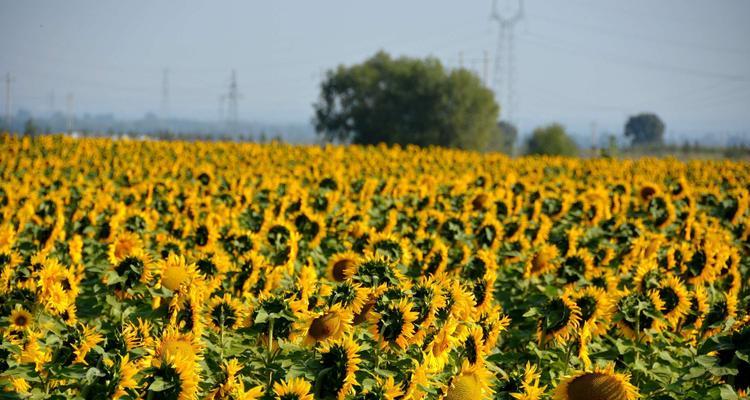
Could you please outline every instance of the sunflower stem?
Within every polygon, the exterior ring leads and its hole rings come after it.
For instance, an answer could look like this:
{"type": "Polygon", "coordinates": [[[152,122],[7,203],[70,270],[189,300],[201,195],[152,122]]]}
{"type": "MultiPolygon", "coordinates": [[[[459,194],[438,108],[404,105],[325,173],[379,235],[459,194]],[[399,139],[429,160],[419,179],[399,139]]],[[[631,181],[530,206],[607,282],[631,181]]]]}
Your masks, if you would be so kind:
{"type": "Polygon", "coordinates": [[[569,368],[570,362],[570,358],[572,351],[573,343],[572,341],[566,345],[567,349],[566,350],[565,362],[564,375],[567,375],[569,368]]]}

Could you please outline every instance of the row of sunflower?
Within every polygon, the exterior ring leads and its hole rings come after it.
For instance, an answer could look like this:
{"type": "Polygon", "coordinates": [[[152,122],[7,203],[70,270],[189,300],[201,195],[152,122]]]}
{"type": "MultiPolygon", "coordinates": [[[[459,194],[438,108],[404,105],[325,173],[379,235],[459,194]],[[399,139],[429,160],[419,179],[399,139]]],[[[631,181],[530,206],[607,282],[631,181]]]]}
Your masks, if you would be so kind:
{"type": "Polygon", "coordinates": [[[750,380],[749,258],[750,230],[750,169],[746,163],[720,161],[523,159],[434,148],[334,147],[209,143],[120,141],[49,136],[32,139],[5,135],[0,142],[0,397],[25,398],[360,400],[483,399],[632,400],[642,395],[654,399],[729,399],[747,396],[750,380]]]}

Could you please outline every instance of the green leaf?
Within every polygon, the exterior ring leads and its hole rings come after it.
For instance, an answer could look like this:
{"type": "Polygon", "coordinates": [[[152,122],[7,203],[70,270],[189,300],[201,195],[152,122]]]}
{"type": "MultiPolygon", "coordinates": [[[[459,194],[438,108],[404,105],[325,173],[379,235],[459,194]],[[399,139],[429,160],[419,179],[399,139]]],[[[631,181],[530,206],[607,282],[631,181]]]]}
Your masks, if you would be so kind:
{"type": "Polygon", "coordinates": [[[174,386],[174,384],[170,383],[169,383],[158,377],[151,383],[151,384],[148,389],[151,391],[158,392],[163,391],[170,388],[174,386]]]}

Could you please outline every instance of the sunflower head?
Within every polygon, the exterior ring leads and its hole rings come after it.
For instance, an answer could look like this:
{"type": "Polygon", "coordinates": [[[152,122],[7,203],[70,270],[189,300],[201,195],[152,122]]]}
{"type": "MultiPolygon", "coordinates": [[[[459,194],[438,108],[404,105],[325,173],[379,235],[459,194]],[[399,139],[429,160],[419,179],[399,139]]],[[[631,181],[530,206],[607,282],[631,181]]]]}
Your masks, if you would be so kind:
{"type": "Polygon", "coordinates": [[[401,299],[398,302],[394,301],[384,307],[381,311],[374,313],[372,319],[374,332],[382,348],[387,348],[393,345],[401,349],[405,349],[413,337],[414,331],[414,327],[413,323],[417,317],[417,313],[413,311],[411,303],[406,299],[401,299]]]}
{"type": "Polygon", "coordinates": [[[565,377],[555,389],[553,396],[553,400],[587,400],[591,399],[604,400],[634,400],[638,398],[638,393],[637,388],[630,383],[628,375],[615,372],[612,364],[607,367],[588,372],[580,372],[571,376],[565,377]]]}
{"type": "Polygon", "coordinates": [[[359,370],[358,365],[360,361],[358,354],[360,347],[353,339],[347,338],[343,338],[334,342],[330,342],[321,349],[321,372],[316,379],[315,385],[317,398],[330,398],[335,397],[341,400],[352,391],[356,381],[355,373],[359,370]]]}
{"type": "Polygon", "coordinates": [[[17,331],[23,331],[31,325],[33,321],[33,316],[29,312],[22,308],[15,308],[11,313],[9,320],[11,329],[17,331]]]}
{"type": "Polygon", "coordinates": [[[273,390],[276,400],[313,400],[313,396],[311,393],[311,384],[303,378],[293,378],[288,380],[280,382],[276,382],[273,387],[273,390]]]}

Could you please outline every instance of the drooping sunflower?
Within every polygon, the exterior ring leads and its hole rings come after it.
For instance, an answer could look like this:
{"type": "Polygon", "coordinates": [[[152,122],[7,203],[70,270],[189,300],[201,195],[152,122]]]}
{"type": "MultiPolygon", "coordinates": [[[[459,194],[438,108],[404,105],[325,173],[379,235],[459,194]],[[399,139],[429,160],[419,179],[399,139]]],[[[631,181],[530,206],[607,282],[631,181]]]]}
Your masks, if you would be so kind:
{"type": "Polygon", "coordinates": [[[511,322],[511,320],[508,316],[503,314],[502,309],[499,305],[494,305],[480,314],[477,322],[482,330],[482,340],[484,344],[484,351],[489,354],[495,347],[501,333],[507,329],[511,322]]]}
{"type": "Polygon", "coordinates": [[[435,319],[436,310],[445,306],[445,300],[440,286],[434,279],[422,277],[418,283],[411,287],[410,292],[411,301],[417,313],[417,317],[414,323],[415,331],[414,338],[414,342],[421,344],[424,339],[430,331],[435,319]]]}
{"type": "Polygon", "coordinates": [[[138,366],[134,361],[130,360],[129,354],[126,354],[119,360],[118,377],[117,385],[111,399],[117,400],[130,394],[138,388],[138,383],[135,377],[138,372],[138,366]]]}
{"type": "Polygon", "coordinates": [[[349,310],[354,316],[360,313],[368,300],[369,290],[364,288],[359,285],[349,280],[344,282],[339,283],[331,289],[327,297],[328,306],[333,306],[337,304],[343,308],[349,310]]]}
{"type": "Polygon", "coordinates": [[[527,261],[524,266],[524,278],[528,279],[532,277],[537,277],[542,275],[557,268],[557,264],[553,261],[558,255],[558,249],[556,246],[544,243],[528,257],[527,261]]]}
{"type": "Polygon", "coordinates": [[[436,333],[430,337],[425,346],[425,354],[426,364],[429,370],[433,372],[437,372],[442,371],[447,362],[451,351],[458,343],[462,342],[467,331],[463,326],[460,326],[457,320],[449,317],[438,329],[436,333]]]}
{"type": "Polygon", "coordinates": [[[339,253],[331,257],[329,260],[327,268],[327,277],[332,280],[338,282],[343,282],[353,275],[360,260],[359,255],[348,250],[347,252],[339,253]]]}
{"type": "Polygon", "coordinates": [[[276,400],[313,400],[314,396],[311,392],[311,384],[303,378],[293,378],[291,379],[274,383],[273,389],[276,400]]]}
{"type": "Polygon", "coordinates": [[[316,395],[320,398],[326,398],[335,397],[340,400],[342,400],[348,395],[353,392],[354,386],[357,382],[355,374],[359,369],[360,358],[358,354],[360,350],[360,346],[351,338],[344,337],[337,340],[329,342],[322,347],[320,351],[321,357],[321,367],[322,373],[318,375],[315,383],[315,387],[317,391],[316,395]]]}
{"type": "Polygon", "coordinates": [[[658,289],[658,294],[664,305],[662,312],[664,317],[672,328],[676,328],[678,322],[686,316],[691,306],[690,294],[679,278],[670,275],[662,280],[658,289]]]}
{"type": "Polygon", "coordinates": [[[541,375],[536,366],[527,362],[522,375],[516,384],[514,390],[507,390],[512,397],[517,400],[540,400],[544,393],[547,386],[541,386],[539,381],[541,375]]]}
{"type": "Polygon", "coordinates": [[[615,318],[618,319],[617,325],[625,336],[631,339],[635,339],[641,337],[646,340],[650,340],[652,336],[651,334],[660,332],[664,326],[664,322],[661,311],[664,307],[664,303],[658,295],[658,291],[654,289],[647,293],[626,291],[620,294],[618,298],[615,302],[615,318]]]}
{"type": "Polygon", "coordinates": [[[307,345],[313,345],[319,343],[326,343],[342,339],[348,332],[351,328],[353,321],[353,313],[337,304],[319,313],[315,313],[308,318],[309,322],[305,323],[305,335],[302,342],[307,345]]]}
{"type": "Polygon", "coordinates": [[[582,289],[577,289],[569,288],[565,290],[566,295],[574,301],[581,311],[581,325],[586,324],[591,333],[597,336],[605,334],[610,326],[612,315],[612,305],[610,300],[606,293],[603,289],[593,286],[588,286],[582,289]]]}
{"type": "Polygon", "coordinates": [[[551,340],[559,344],[564,344],[568,342],[575,333],[580,323],[581,317],[581,311],[578,305],[566,295],[555,297],[549,300],[542,309],[542,315],[538,322],[537,337],[539,343],[543,344],[551,340]]]}
{"type": "Polygon", "coordinates": [[[187,357],[182,357],[178,355],[169,355],[162,358],[150,369],[143,386],[142,398],[161,398],[181,400],[194,400],[198,394],[200,377],[199,372],[199,365],[187,357]],[[165,383],[158,388],[153,385],[157,380],[165,383]]]}
{"type": "Polygon", "coordinates": [[[94,327],[86,325],[82,325],[78,331],[76,336],[78,336],[78,342],[73,345],[73,352],[76,356],[74,362],[77,363],[87,364],[86,357],[88,354],[96,345],[104,340],[104,336],[100,333],[94,327]]]}
{"type": "Polygon", "coordinates": [[[417,312],[413,311],[412,305],[407,299],[403,298],[396,302],[386,305],[384,309],[378,312],[373,312],[371,317],[373,333],[377,339],[381,348],[390,348],[392,345],[404,350],[410,344],[414,334],[414,327],[413,323],[417,318],[417,312]]]}
{"type": "Polygon", "coordinates": [[[356,400],[395,400],[403,396],[404,392],[396,382],[393,376],[389,376],[385,378],[376,377],[376,383],[370,388],[359,393],[353,397],[356,400]]]}
{"type": "Polygon", "coordinates": [[[370,238],[369,244],[365,253],[375,258],[383,258],[388,262],[394,264],[400,264],[406,266],[410,265],[412,258],[409,242],[405,238],[400,238],[393,234],[388,234],[374,233],[370,238]]]}
{"type": "Polygon", "coordinates": [[[211,299],[207,308],[208,318],[210,325],[215,331],[226,330],[234,330],[241,326],[245,323],[245,309],[243,305],[240,301],[229,294],[226,294],[222,297],[216,296],[211,299]]]}
{"type": "Polygon", "coordinates": [[[592,399],[603,400],[634,400],[639,397],[638,390],[635,386],[630,383],[630,375],[623,373],[614,372],[614,364],[610,364],[602,368],[597,368],[592,371],[581,371],[565,377],[561,381],[554,390],[552,400],[588,400],[592,399]]]}

